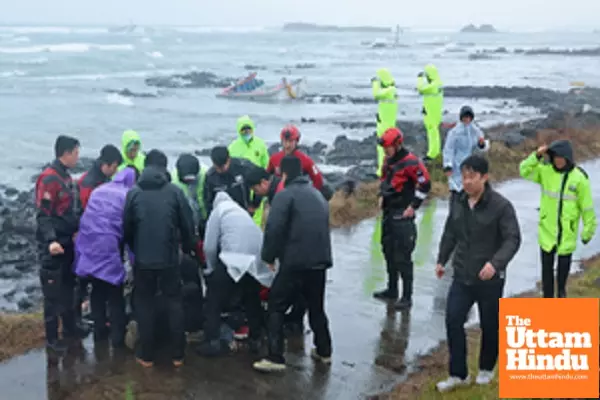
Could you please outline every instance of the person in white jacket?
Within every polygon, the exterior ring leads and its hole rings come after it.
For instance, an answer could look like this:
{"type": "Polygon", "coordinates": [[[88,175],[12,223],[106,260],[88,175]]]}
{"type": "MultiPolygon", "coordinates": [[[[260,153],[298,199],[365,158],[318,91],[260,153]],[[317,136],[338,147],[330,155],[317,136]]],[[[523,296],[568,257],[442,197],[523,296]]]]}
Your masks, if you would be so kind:
{"type": "Polygon", "coordinates": [[[205,271],[207,288],[205,311],[204,341],[197,350],[202,356],[216,356],[222,354],[224,350],[219,338],[222,311],[231,302],[238,285],[242,292],[242,299],[248,320],[250,345],[251,350],[258,351],[260,347],[263,323],[263,312],[261,307],[259,293],[261,285],[270,286],[273,277],[271,272],[261,259],[262,231],[254,222],[249,213],[240,207],[227,193],[222,191],[217,193],[213,202],[213,208],[207,221],[203,246],[207,266],[205,271]]]}
{"type": "Polygon", "coordinates": [[[463,106],[460,111],[459,116],[460,120],[454,128],[448,132],[443,149],[443,165],[445,174],[448,178],[448,183],[452,201],[456,199],[459,193],[463,190],[460,166],[465,159],[476,152],[487,152],[489,149],[489,141],[485,139],[483,132],[477,127],[473,121],[475,117],[473,109],[469,106],[463,106]]]}

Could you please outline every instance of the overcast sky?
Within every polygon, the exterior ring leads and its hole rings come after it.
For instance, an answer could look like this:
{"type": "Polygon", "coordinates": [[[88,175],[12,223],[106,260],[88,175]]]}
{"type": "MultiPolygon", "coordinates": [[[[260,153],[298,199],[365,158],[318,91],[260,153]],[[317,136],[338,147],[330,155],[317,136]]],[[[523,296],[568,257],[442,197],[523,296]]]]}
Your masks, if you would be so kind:
{"type": "Polygon", "coordinates": [[[223,26],[277,26],[290,21],[302,21],[343,25],[367,24],[392,26],[397,25],[418,28],[455,28],[468,23],[491,23],[502,29],[558,29],[563,28],[600,29],[600,0],[430,0],[426,1],[388,0],[138,0],[3,0],[0,23],[75,24],[123,24],[130,20],[138,24],[161,24],[223,26]]]}

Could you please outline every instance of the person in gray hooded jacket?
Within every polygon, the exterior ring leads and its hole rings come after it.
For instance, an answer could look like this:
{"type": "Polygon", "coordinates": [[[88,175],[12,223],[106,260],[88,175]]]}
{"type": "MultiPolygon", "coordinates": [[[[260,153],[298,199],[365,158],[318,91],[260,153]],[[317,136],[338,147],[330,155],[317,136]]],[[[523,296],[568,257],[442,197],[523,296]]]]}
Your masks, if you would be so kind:
{"type": "Polygon", "coordinates": [[[198,352],[204,356],[216,356],[222,353],[223,349],[219,340],[219,333],[221,312],[232,298],[237,284],[241,288],[243,301],[248,319],[250,343],[251,350],[259,350],[263,318],[259,294],[261,284],[270,285],[269,280],[259,282],[256,277],[269,276],[268,268],[260,259],[262,243],[262,232],[247,211],[242,208],[225,192],[221,191],[216,194],[212,209],[207,222],[203,247],[206,260],[206,276],[207,290],[204,333],[205,342],[200,345],[198,352]]]}
{"type": "Polygon", "coordinates": [[[451,130],[447,134],[443,150],[443,165],[445,174],[448,179],[448,183],[451,196],[451,200],[456,200],[463,188],[460,166],[465,159],[476,152],[487,152],[489,149],[489,141],[485,139],[483,132],[477,127],[473,121],[475,117],[473,109],[468,106],[463,106],[460,111],[459,116],[459,121],[455,127],[451,130]]]}

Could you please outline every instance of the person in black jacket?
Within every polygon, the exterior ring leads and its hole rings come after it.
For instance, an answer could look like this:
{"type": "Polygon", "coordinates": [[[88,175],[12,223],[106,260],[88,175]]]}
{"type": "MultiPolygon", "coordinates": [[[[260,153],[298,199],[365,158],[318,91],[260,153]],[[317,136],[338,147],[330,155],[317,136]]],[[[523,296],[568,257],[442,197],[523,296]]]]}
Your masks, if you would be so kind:
{"type": "Polygon", "coordinates": [[[327,318],[324,307],[326,272],[332,265],[332,256],[328,204],[319,191],[313,187],[309,178],[302,175],[301,165],[295,156],[285,157],[281,164],[282,171],[285,182],[285,189],[274,196],[267,221],[263,240],[262,259],[275,271],[275,260],[279,260],[279,267],[269,293],[267,325],[268,333],[268,357],[255,363],[253,368],[265,372],[285,370],[283,334],[284,313],[297,297],[296,293],[301,292],[307,301],[310,326],[314,334],[314,342],[316,347],[311,354],[314,359],[326,364],[331,363],[331,338],[327,318]]]}
{"type": "Polygon", "coordinates": [[[270,206],[276,193],[284,189],[284,184],[282,178],[277,176],[274,174],[270,174],[263,168],[257,166],[246,172],[246,183],[255,193],[263,197],[267,196],[267,201],[270,206]]]}
{"type": "Polygon", "coordinates": [[[453,264],[454,276],[447,298],[446,321],[447,339],[450,355],[450,377],[436,385],[438,390],[443,392],[468,383],[467,352],[464,326],[469,312],[474,302],[478,305],[482,334],[477,383],[482,385],[491,383],[499,349],[499,300],[503,295],[507,266],[519,249],[521,242],[520,228],[514,208],[510,201],[491,188],[488,182],[488,161],[480,155],[471,155],[463,161],[460,167],[463,181],[463,191],[457,200],[450,203],[451,209],[446,221],[440,245],[436,273],[440,279],[445,271],[444,265],[448,262],[453,252],[453,264]]]}
{"type": "Polygon", "coordinates": [[[180,366],[183,359],[185,342],[181,276],[178,266],[180,262],[180,243],[184,253],[192,255],[194,251],[194,229],[192,211],[182,190],[167,181],[167,156],[157,150],[152,150],[146,156],[144,169],[136,185],[127,193],[124,215],[124,239],[134,254],[134,294],[135,316],[139,326],[140,342],[139,351],[137,355],[138,361],[144,367],[152,366],[154,341],[153,335],[154,319],[154,299],[159,290],[168,304],[171,335],[173,365],[180,366]]]}
{"type": "Polygon", "coordinates": [[[203,200],[206,211],[207,219],[213,207],[213,202],[217,192],[222,191],[226,191],[233,200],[252,215],[254,211],[261,203],[263,197],[255,196],[251,201],[250,190],[244,179],[246,171],[255,166],[249,161],[230,157],[227,147],[223,146],[215,146],[211,152],[211,159],[213,166],[207,171],[204,184],[203,195],[203,200]]]}
{"type": "Polygon", "coordinates": [[[76,280],[72,267],[74,259],[74,236],[78,229],[79,219],[75,186],[68,169],[75,167],[78,161],[80,144],[76,138],[60,135],[54,143],[55,160],[40,173],[35,185],[36,219],[37,224],[36,235],[40,265],[40,281],[44,298],[43,307],[46,341],[47,347],[59,353],[66,349],[65,343],[59,339],[59,319],[61,319],[63,338],[70,339],[80,337],[84,334],[76,324],[76,314],[74,304],[74,291],[76,280]]]}

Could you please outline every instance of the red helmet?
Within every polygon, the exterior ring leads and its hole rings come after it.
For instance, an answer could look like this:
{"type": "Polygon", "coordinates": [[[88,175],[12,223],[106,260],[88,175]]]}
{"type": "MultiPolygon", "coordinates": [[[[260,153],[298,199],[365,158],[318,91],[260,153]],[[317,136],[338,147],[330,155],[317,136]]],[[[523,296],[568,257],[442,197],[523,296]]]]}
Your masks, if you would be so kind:
{"type": "Polygon", "coordinates": [[[379,146],[386,147],[394,147],[400,145],[403,141],[403,132],[398,128],[394,127],[386,130],[381,137],[378,138],[377,142],[379,146]]]}
{"type": "Polygon", "coordinates": [[[281,141],[282,140],[292,140],[299,141],[300,139],[300,132],[296,126],[289,124],[291,125],[286,125],[282,130],[280,134],[281,141]]]}

